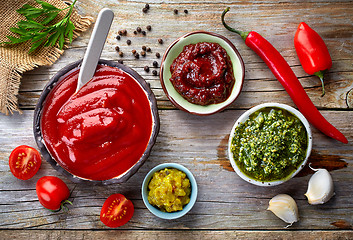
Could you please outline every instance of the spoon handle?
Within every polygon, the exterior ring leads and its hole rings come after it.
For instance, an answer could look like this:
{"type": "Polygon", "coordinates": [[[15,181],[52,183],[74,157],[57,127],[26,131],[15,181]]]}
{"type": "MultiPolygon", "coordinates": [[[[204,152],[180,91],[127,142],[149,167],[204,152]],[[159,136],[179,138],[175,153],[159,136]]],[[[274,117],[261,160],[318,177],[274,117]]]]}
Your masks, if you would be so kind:
{"type": "Polygon", "coordinates": [[[77,85],[76,92],[86,83],[93,77],[103,48],[112,22],[114,17],[114,13],[109,8],[105,8],[100,11],[95,25],[85,54],[83,60],[80,70],[77,85]]]}

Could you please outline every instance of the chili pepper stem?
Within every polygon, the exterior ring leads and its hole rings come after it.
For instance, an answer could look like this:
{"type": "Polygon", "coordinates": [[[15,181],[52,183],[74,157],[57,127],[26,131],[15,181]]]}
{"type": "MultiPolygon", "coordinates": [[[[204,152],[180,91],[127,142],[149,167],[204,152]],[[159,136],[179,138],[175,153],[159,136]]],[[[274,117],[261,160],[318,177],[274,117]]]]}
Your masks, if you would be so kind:
{"type": "Polygon", "coordinates": [[[225,15],[229,10],[231,8],[227,7],[223,12],[221,16],[221,19],[222,23],[226,29],[232,32],[234,32],[240,35],[244,41],[245,41],[250,32],[246,32],[235,29],[226,24],[224,19],[225,15]]]}
{"type": "Polygon", "coordinates": [[[320,78],[320,79],[322,86],[322,93],[321,97],[323,97],[325,95],[324,80],[324,71],[319,71],[314,74],[314,75],[320,78]]]}

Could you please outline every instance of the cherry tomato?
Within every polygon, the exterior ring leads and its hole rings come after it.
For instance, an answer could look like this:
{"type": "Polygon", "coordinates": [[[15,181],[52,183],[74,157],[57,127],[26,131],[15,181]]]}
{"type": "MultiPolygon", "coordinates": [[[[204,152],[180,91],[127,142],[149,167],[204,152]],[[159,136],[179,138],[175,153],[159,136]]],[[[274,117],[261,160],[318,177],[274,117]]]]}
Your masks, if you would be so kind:
{"type": "Polygon", "coordinates": [[[108,199],[104,202],[100,215],[100,219],[105,225],[109,227],[114,228],[121,226],[125,224],[132,218],[134,211],[134,207],[131,201],[127,199],[124,195],[120,194],[114,194],[107,198],[108,199]]]}
{"type": "Polygon", "coordinates": [[[67,200],[69,198],[70,194],[70,192],[66,184],[59,178],[52,176],[44,176],[37,181],[36,188],[36,192],[39,200],[42,205],[46,208],[54,211],[59,210],[60,210],[64,203],[69,202],[67,203],[71,203],[67,200]]]}
{"type": "Polygon", "coordinates": [[[9,159],[9,166],[12,173],[16,178],[23,180],[27,180],[33,177],[38,171],[40,167],[41,163],[41,157],[39,152],[35,149],[31,147],[24,145],[23,145],[16,147],[11,153],[9,159]]]}

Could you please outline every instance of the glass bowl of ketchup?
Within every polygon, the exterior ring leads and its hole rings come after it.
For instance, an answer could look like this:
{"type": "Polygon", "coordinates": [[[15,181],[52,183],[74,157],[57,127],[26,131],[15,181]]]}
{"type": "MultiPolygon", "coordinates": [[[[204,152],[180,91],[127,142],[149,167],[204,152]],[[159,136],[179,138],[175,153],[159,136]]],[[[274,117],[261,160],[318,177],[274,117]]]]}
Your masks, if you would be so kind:
{"type": "Polygon", "coordinates": [[[245,72],[244,63],[241,56],[234,45],[228,39],[221,35],[214,33],[203,31],[194,31],[183,36],[174,41],[166,50],[163,57],[160,69],[160,79],[162,87],[166,95],[173,104],[178,108],[189,113],[199,115],[210,115],[221,111],[234,102],[240,94],[243,85],[245,72]]]}
{"type": "Polygon", "coordinates": [[[65,175],[74,182],[90,182],[106,184],[125,182],[136,172],[149,156],[151,149],[155,142],[159,131],[159,116],[155,97],[148,84],[140,75],[130,68],[122,64],[106,60],[100,60],[93,78],[76,92],[77,81],[82,59],[65,67],[55,74],[44,89],[35,108],[34,117],[34,137],[43,157],[57,170],[65,175]]]}

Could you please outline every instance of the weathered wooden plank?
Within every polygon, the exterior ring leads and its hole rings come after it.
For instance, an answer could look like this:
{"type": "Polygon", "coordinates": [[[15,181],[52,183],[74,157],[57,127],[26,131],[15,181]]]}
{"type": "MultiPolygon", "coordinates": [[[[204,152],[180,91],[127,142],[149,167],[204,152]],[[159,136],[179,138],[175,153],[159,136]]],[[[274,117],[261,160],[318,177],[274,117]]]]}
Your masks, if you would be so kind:
{"type": "MultiPolygon", "coordinates": [[[[336,158],[348,164],[346,167],[332,171],[336,189],[336,196],[327,204],[320,206],[309,206],[304,196],[309,176],[297,177],[278,187],[264,188],[254,186],[243,181],[231,170],[226,151],[228,134],[235,120],[243,111],[230,110],[207,117],[196,116],[176,110],[160,110],[161,128],[160,133],[151,155],[148,160],[126,184],[105,186],[93,186],[89,184],[79,184],[75,185],[52,169],[48,163],[44,162],[38,174],[32,180],[22,181],[15,178],[10,174],[6,160],[12,149],[20,144],[35,146],[32,137],[32,111],[24,111],[24,115],[18,115],[3,117],[0,123],[0,157],[4,160],[0,162],[1,185],[0,194],[0,220],[0,228],[81,229],[103,229],[104,225],[99,220],[100,209],[105,199],[111,194],[119,192],[124,194],[133,201],[136,209],[134,217],[123,229],[131,229],[139,228],[148,229],[250,229],[280,229],[286,225],[266,209],[270,198],[279,193],[289,193],[296,199],[300,210],[301,221],[293,225],[292,229],[337,229],[331,223],[341,220],[351,224],[353,220],[347,213],[352,207],[351,194],[348,190],[353,183],[351,175],[353,169],[352,144],[344,145],[321,134],[313,128],[315,159],[325,158],[332,159],[336,158]],[[140,191],[143,178],[152,167],[162,162],[175,162],[183,164],[195,174],[199,188],[199,196],[196,205],[188,215],[175,221],[167,221],[156,218],[147,210],[142,202],[140,191]],[[70,207],[69,213],[52,213],[42,207],[37,200],[35,189],[35,183],[43,175],[52,175],[59,176],[67,182],[70,189],[74,189],[72,195],[74,206],[70,207]],[[7,139],[16,139],[11,142],[7,139]]],[[[324,113],[325,117],[331,119],[347,137],[349,141],[353,140],[351,119],[353,115],[352,111],[342,112],[329,111],[324,113]],[[332,118],[339,113],[341,118],[332,118]]]]}
{"type": "Polygon", "coordinates": [[[0,230],[0,236],[4,239],[28,239],[28,236],[36,236],[36,239],[40,240],[69,239],[85,239],[89,240],[114,239],[128,239],[132,240],[147,239],[145,240],[154,239],[169,239],[173,240],[182,239],[209,240],[214,239],[224,240],[233,239],[260,239],[264,240],[271,239],[293,239],[304,238],[309,240],[314,239],[349,239],[353,238],[353,232],[348,230],[336,232],[328,231],[277,231],[273,232],[255,231],[189,231],[185,230],[176,232],[170,231],[140,230],[124,230],[116,231],[112,230],[108,231],[83,231],[77,230],[71,231],[57,230],[53,231],[29,230],[0,230]]]}

